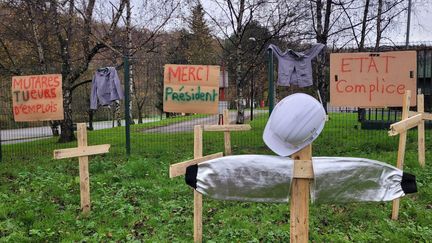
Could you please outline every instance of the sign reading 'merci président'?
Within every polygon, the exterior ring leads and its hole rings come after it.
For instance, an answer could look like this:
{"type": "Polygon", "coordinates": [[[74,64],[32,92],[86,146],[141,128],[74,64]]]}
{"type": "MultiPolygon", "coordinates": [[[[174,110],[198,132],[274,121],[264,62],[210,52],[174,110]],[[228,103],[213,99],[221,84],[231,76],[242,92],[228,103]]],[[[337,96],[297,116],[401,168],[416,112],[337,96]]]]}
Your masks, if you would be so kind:
{"type": "MultiPolygon", "coordinates": [[[[395,51],[393,52],[369,53],[335,53],[330,55],[330,105],[337,106],[364,107],[387,107],[402,106],[403,96],[406,90],[416,91],[417,74],[416,59],[416,51],[395,51]]],[[[416,95],[412,95],[411,102],[412,106],[416,104],[416,95]]]]}
{"type": "Polygon", "coordinates": [[[164,86],[163,111],[168,112],[195,113],[202,114],[218,114],[219,89],[219,80],[220,70],[219,66],[203,65],[179,65],[167,64],[164,68],[164,86]]]}
{"type": "Polygon", "coordinates": [[[27,121],[64,120],[63,107],[62,82],[62,74],[47,74],[44,75],[16,76],[12,77],[12,90],[13,108],[14,120],[18,122],[27,121]]]}

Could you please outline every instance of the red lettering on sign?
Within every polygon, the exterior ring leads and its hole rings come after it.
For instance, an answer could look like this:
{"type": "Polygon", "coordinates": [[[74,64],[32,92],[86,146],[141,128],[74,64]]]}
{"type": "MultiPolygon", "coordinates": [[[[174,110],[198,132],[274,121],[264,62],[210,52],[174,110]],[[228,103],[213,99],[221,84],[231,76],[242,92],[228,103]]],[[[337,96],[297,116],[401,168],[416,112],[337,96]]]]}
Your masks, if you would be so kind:
{"type": "Polygon", "coordinates": [[[177,66],[175,72],[174,71],[171,66],[170,68],[169,66],[168,74],[169,78],[168,79],[169,82],[171,82],[171,78],[172,78],[171,74],[173,75],[173,79],[177,78],[179,81],[181,74],[181,67],[179,66],[177,66]]]}
{"type": "Polygon", "coordinates": [[[342,93],[343,91],[344,90],[339,88],[339,84],[343,83],[341,82],[347,83],[347,81],[345,80],[341,80],[337,82],[336,89],[338,93],[342,93]]]}
{"type": "Polygon", "coordinates": [[[378,74],[378,70],[375,62],[373,57],[371,57],[370,60],[368,70],[369,73],[371,69],[371,67],[374,67],[375,70],[378,74]]]}
{"type": "Polygon", "coordinates": [[[397,87],[397,93],[400,94],[404,94],[405,92],[405,85],[403,84],[399,85],[397,87]]]}
{"type": "Polygon", "coordinates": [[[17,89],[18,86],[20,90],[21,88],[22,90],[23,80],[22,78],[13,78],[13,89],[17,89]]]}
{"type": "Polygon", "coordinates": [[[195,70],[195,67],[189,67],[189,79],[191,79],[195,80],[196,79],[195,76],[195,72],[194,74],[195,70]]]}
{"type": "Polygon", "coordinates": [[[57,97],[56,92],[56,88],[51,88],[51,98],[56,98],[57,97]]]}
{"type": "Polygon", "coordinates": [[[341,72],[351,72],[351,69],[345,69],[345,66],[349,66],[351,64],[349,63],[345,63],[345,60],[352,60],[352,58],[342,58],[341,67],[341,72]]]}
{"type": "Polygon", "coordinates": [[[394,56],[382,56],[380,57],[385,58],[385,73],[388,73],[389,69],[389,58],[397,58],[394,56]]]}
{"type": "Polygon", "coordinates": [[[200,71],[204,70],[203,69],[202,67],[198,67],[197,72],[197,80],[202,81],[203,80],[201,75],[200,77],[200,71]]]}
{"type": "Polygon", "coordinates": [[[186,66],[182,66],[184,67],[181,67],[181,79],[178,81],[183,82],[187,82],[188,80],[187,75],[187,71],[185,70],[189,67],[186,66]]]}
{"type": "Polygon", "coordinates": [[[54,81],[54,87],[59,87],[61,83],[60,79],[62,78],[58,76],[55,76],[54,81]]]}
{"type": "Polygon", "coordinates": [[[392,94],[395,92],[395,85],[391,84],[387,86],[386,91],[387,93],[392,94]]]}
{"type": "Polygon", "coordinates": [[[366,57],[360,57],[358,58],[353,58],[353,60],[360,60],[360,70],[359,68],[360,72],[363,72],[363,60],[368,60],[368,58],[366,57]]]}

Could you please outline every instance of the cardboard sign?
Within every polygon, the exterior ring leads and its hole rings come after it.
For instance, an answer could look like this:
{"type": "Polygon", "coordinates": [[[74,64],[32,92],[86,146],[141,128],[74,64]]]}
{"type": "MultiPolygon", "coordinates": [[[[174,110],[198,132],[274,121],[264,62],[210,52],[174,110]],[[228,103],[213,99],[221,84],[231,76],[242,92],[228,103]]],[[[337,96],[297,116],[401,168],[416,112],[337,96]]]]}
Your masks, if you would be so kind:
{"type": "MultiPolygon", "coordinates": [[[[360,107],[402,107],[403,95],[407,89],[416,92],[417,74],[416,55],[416,51],[398,51],[396,52],[370,53],[335,53],[330,55],[330,105],[335,106],[360,107]]],[[[416,95],[412,95],[411,100],[412,107],[416,105],[416,95]]]]}
{"type": "Polygon", "coordinates": [[[62,82],[62,78],[61,74],[48,74],[46,75],[18,76],[12,77],[12,94],[14,119],[16,122],[25,121],[64,120],[63,107],[62,82]]]}
{"type": "Polygon", "coordinates": [[[164,74],[164,87],[163,110],[167,112],[195,113],[202,114],[218,114],[219,88],[219,76],[220,78],[219,66],[189,65],[175,65],[170,64],[165,65],[164,74]]]}

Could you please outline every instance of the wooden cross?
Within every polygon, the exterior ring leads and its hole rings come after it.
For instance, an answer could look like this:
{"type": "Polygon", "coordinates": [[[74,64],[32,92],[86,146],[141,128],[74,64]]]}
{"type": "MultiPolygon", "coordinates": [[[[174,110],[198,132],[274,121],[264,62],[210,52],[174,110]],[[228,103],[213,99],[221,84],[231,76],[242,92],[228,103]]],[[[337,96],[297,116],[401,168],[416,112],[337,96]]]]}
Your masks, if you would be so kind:
{"type": "MultiPolygon", "coordinates": [[[[291,242],[308,242],[309,234],[309,207],[310,185],[314,176],[313,177],[312,158],[312,146],[308,145],[307,147],[292,155],[294,162],[293,178],[292,183],[290,205],[290,236],[291,242]]],[[[203,157],[202,151],[203,147],[202,136],[203,126],[197,124],[194,128],[194,159],[171,165],[169,171],[170,178],[185,175],[187,166],[198,164],[213,159],[222,157],[224,153],[217,153],[209,155],[203,157]]],[[[194,189],[194,242],[202,242],[202,195],[194,189]]],[[[217,131],[226,131],[222,129],[225,125],[224,126],[204,126],[209,131],[215,131],[217,127],[217,131]]]]}
{"type": "Polygon", "coordinates": [[[251,126],[249,124],[235,125],[230,125],[229,116],[229,112],[226,108],[223,112],[223,125],[204,125],[203,127],[204,131],[220,132],[224,132],[224,147],[225,157],[226,155],[230,155],[232,154],[231,143],[231,136],[230,132],[233,131],[244,131],[251,130],[251,126]]]}
{"type": "Polygon", "coordinates": [[[76,148],[63,149],[59,150],[54,150],[54,159],[74,158],[78,156],[79,164],[80,186],[81,210],[82,208],[83,213],[88,213],[91,207],[90,198],[90,185],[89,181],[88,158],[89,155],[93,155],[107,153],[109,152],[110,145],[108,144],[92,146],[87,146],[87,128],[85,123],[77,123],[77,133],[78,147],[76,148]]]}
{"type": "Polygon", "coordinates": [[[293,179],[292,181],[290,203],[290,242],[294,242],[307,243],[309,239],[309,207],[310,185],[313,180],[314,176],[312,162],[312,145],[309,145],[291,156],[294,161],[293,179]]]}
{"type": "MultiPolygon", "coordinates": [[[[402,114],[402,120],[390,125],[389,136],[394,136],[399,134],[399,140],[397,160],[397,168],[402,170],[404,161],[406,147],[407,131],[412,128],[418,127],[418,157],[419,163],[423,168],[425,165],[425,124],[424,120],[432,120],[432,114],[424,112],[424,95],[420,93],[417,97],[417,112],[410,112],[410,107],[411,91],[407,90],[404,95],[403,99],[402,114]]],[[[392,213],[392,219],[397,221],[398,217],[400,200],[400,198],[393,200],[392,213]]]]}
{"type": "MultiPolygon", "coordinates": [[[[229,125],[229,115],[228,110],[224,110],[224,125],[198,125],[194,126],[194,159],[187,161],[171,165],[169,173],[171,178],[185,174],[186,169],[188,166],[204,162],[213,159],[218,158],[223,156],[223,153],[218,153],[206,156],[203,157],[203,137],[202,135],[203,131],[224,132],[224,143],[225,155],[228,155],[232,153],[231,149],[230,132],[233,131],[243,131],[250,130],[251,126],[247,124],[245,125],[229,125]]],[[[194,242],[202,242],[202,195],[195,190],[194,191],[194,242]]]]}

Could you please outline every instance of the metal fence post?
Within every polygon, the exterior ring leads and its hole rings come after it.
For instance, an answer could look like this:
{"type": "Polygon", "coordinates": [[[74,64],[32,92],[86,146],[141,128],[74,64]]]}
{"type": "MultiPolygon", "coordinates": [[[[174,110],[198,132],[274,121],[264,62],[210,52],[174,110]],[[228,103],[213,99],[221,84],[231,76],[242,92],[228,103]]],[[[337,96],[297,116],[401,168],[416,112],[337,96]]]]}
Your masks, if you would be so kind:
{"type": "Polygon", "coordinates": [[[2,162],[2,145],[1,130],[1,126],[0,128],[0,162],[2,162]]]}
{"type": "Polygon", "coordinates": [[[269,88],[269,93],[268,97],[269,101],[269,114],[270,116],[272,112],[274,107],[274,101],[275,93],[274,95],[275,90],[274,81],[274,77],[273,58],[273,53],[271,49],[268,49],[268,70],[269,88]]]}
{"type": "Polygon", "coordinates": [[[130,147],[130,107],[129,103],[130,99],[130,85],[129,60],[129,56],[125,54],[124,61],[124,78],[125,102],[125,123],[126,153],[129,157],[131,148],[130,147]]]}

